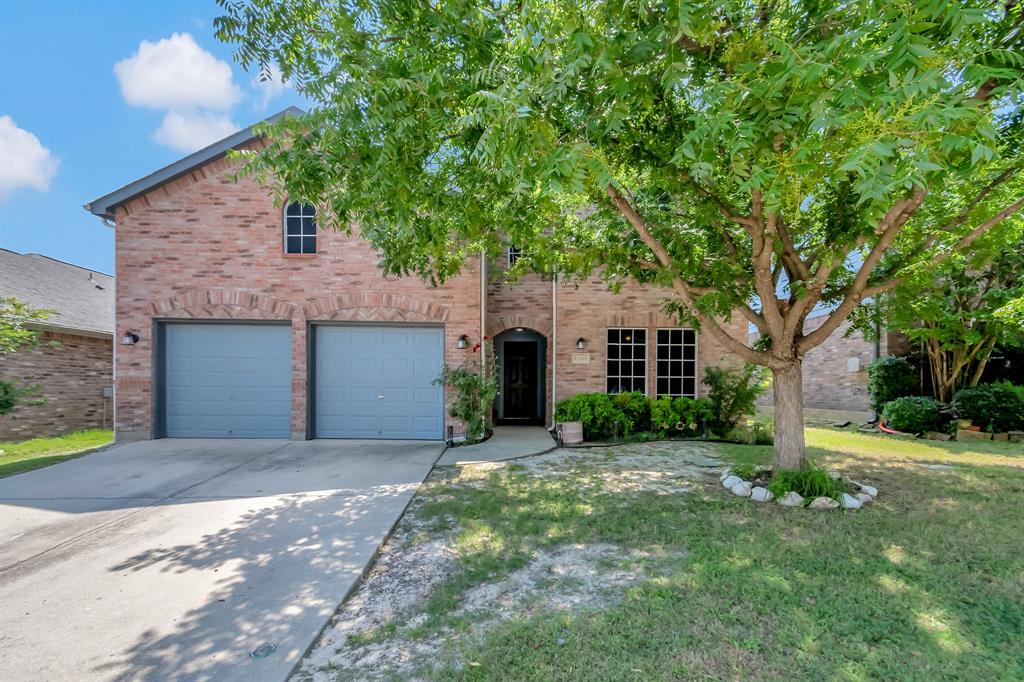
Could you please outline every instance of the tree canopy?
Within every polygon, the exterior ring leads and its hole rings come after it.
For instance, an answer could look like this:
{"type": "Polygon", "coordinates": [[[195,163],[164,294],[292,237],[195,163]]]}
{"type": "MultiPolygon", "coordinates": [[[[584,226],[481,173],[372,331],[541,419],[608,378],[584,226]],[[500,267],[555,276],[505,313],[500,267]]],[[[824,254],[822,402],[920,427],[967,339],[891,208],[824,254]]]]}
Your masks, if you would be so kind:
{"type": "Polygon", "coordinates": [[[217,19],[218,37],[235,45],[242,66],[267,70],[272,64],[314,105],[308,115],[267,126],[268,144],[250,158],[246,170],[272,183],[279,193],[320,202],[341,230],[356,225],[381,255],[385,270],[442,280],[456,273],[467,259],[510,243],[524,247],[523,267],[570,276],[600,272],[609,278],[657,283],[672,289],[668,305],[746,360],[772,368],[776,381],[776,464],[799,465],[803,455],[799,389],[801,358],[835,331],[863,301],[964,250],[1024,206],[1021,164],[1022,9],[1018,3],[749,1],[715,0],[692,2],[443,1],[220,0],[225,13],[217,19]],[[735,313],[756,326],[765,340],[758,349],[730,336],[720,322],[735,313]],[[804,320],[820,302],[834,311],[822,325],[805,335],[804,320]]]}

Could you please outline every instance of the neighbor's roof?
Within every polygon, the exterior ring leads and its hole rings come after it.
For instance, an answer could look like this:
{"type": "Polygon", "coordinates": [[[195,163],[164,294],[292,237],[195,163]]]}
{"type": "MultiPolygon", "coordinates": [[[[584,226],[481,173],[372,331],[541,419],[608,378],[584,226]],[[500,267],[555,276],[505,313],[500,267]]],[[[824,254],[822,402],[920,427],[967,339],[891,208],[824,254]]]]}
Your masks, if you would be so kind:
{"type": "Polygon", "coordinates": [[[59,331],[76,332],[92,335],[112,336],[114,331],[114,309],[115,299],[114,280],[112,276],[34,253],[22,254],[0,248],[0,298],[13,297],[35,309],[45,309],[55,311],[52,316],[33,325],[40,328],[59,331]]]}
{"type": "MultiPolygon", "coordinates": [[[[86,210],[102,218],[113,220],[115,208],[149,191],[186,174],[211,161],[221,158],[230,150],[240,148],[259,136],[254,131],[255,123],[209,146],[179,160],[123,187],[84,205],[86,210]]],[[[305,113],[302,109],[292,106],[259,122],[273,122],[285,116],[301,115],[305,113]]]]}

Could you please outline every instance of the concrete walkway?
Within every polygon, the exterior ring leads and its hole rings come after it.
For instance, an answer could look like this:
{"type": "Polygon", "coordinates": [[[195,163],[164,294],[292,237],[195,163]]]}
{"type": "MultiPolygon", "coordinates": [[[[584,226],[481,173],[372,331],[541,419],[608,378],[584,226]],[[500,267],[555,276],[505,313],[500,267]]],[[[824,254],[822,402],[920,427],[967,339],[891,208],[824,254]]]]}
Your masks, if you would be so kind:
{"type": "Polygon", "coordinates": [[[546,428],[538,426],[496,426],[491,438],[480,444],[450,448],[446,451],[437,464],[442,465],[452,465],[499,461],[546,452],[554,448],[556,444],[546,428]]]}
{"type": "Polygon", "coordinates": [[[36,471],[0,480],[0,678],[5,682],[44,680],[131,680],[276,682],[284,680],[363,572],[443,448],[443,443],[410,441],[160,440],[122,446],[36,471]],[[262,659],[249,653],[264,643],[277,647],[262,659]]]}

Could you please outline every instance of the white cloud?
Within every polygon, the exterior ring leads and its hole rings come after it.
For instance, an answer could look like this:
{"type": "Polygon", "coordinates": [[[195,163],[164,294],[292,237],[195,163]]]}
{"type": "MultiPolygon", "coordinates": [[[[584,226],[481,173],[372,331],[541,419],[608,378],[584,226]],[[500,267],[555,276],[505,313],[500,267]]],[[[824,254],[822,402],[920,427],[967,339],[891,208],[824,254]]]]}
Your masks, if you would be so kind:
{"type": "Polygon", "coordinates": [[[259,111],[266,109],[270,101],[282,94],[289,86],[288,82],[283,81],[280,71],[275,65],[271,64],[269,68],[270,76],[269,80],[261,81],[258,76],[252,80],[251,84],[254,91],[257,95],[256,107],[259,111]]]}
{"type": "Polygon", "coordinates": [[[34,134],[18,127],[10,116],[0,116],[0,198],[5,198],[16,189],[29,188],[46,193],[60,163],[34,134]]]}
{"type": "Polygon", "coordinates": [[[179,151],[192,152],[207,146],[228,136],[241,128],[226,115],[207,113],[183,113],[172,111],[167,113],[160,128],[154,133],[154,139],[159,143],[179,151]]]}
{"type": "Polygon", "coordinates": [[[142,40],[136,54],[115,64],[114,72],[119,81],[123,97],[127,103],[138,106],[175,111],[202,109],[229,111],[241,98],[241,91],[234,82],[231,66],[200,47],[189,33],[175,33],[171,37],[154,42],[142,40]]]}

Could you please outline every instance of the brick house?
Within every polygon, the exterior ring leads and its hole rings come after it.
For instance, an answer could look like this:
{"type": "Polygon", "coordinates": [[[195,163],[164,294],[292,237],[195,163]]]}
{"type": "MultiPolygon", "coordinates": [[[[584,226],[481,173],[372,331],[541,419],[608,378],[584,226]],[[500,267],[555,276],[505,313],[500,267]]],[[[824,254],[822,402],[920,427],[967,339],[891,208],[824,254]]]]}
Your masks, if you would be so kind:
{"type": "MultiPolygon", "coordinates": [[[[276,207],[267,189],[252,180],[233,181],[226,151],[260,144],[252,129],[248,128],[86,205],[86,209],[114,226],[117,276],[116,335],[137,342],[116,346],[115,425],[120,441],[156,437],[443,438],[449,425],[457,434],[462,427],[446,415],[444,390],[432,384],[444,362],[452,366],[477,357],[475,347],[487,336],[498,358],[501,387],[494,414],[503,423],[551,423],[552,403],[580,392],[638,390],[651,394],[700,395],[702,367],[736,362],[712,337],[683,328],[660,309],[668,291],[628,284],[616,295],[599,279],[568,283],[532,274],[513,285],[502,283],[502,270],[521,253],[511,246],[501,262],[469,262],[460,275],[437,287],[415,278],[384,278],[369,245],[357,236],[316,229],[315,207],[293,203],[276,207]]],[[[746,338],[746,321],[733,319],[735,337],[746,338]]]]}
{"type": "Polygon", "coordinates": [[[54,311],[50,317],[31,326],[43,332],[37,346],[0,357],[0,372],[6,380],[39,385],[39,391],[8,415],[0,416],[0,441],[20,440],[41,436],[50,436],[88,428],[108,428],[113,422],[112,388],[114,312],[114,280],[111,276],[37,254],[21,254],[0,248],[0,298],[13,297],[33,308],[54,311]]]}
{"type": "MultiPolygon", "coordinates": [[[[871,418],[870,398],[868,392],[868,365],[879,357],[888,355],[905,356],[910,352],[907,339],[903,334],[889,330],[882,330],[876,343],[859,331],[850,332],[850,322],[844,322],[825,342],[809,351],[804,358],[803,371],[803,388],[805,416],[810,416],[819,411],[819,417],[842,419],[856,417],[866,421],[871,418]]],[[[805,323],[805,333],[811,333],[827,320],[827,309],[813,310],[805,323]]],[[[771,407],[773,403],[772,391],[767,391],[757,400],[760,407],[771,407]]],[[[759,334],[751,327],[748,343],[753,343],[759,334]]]]}

